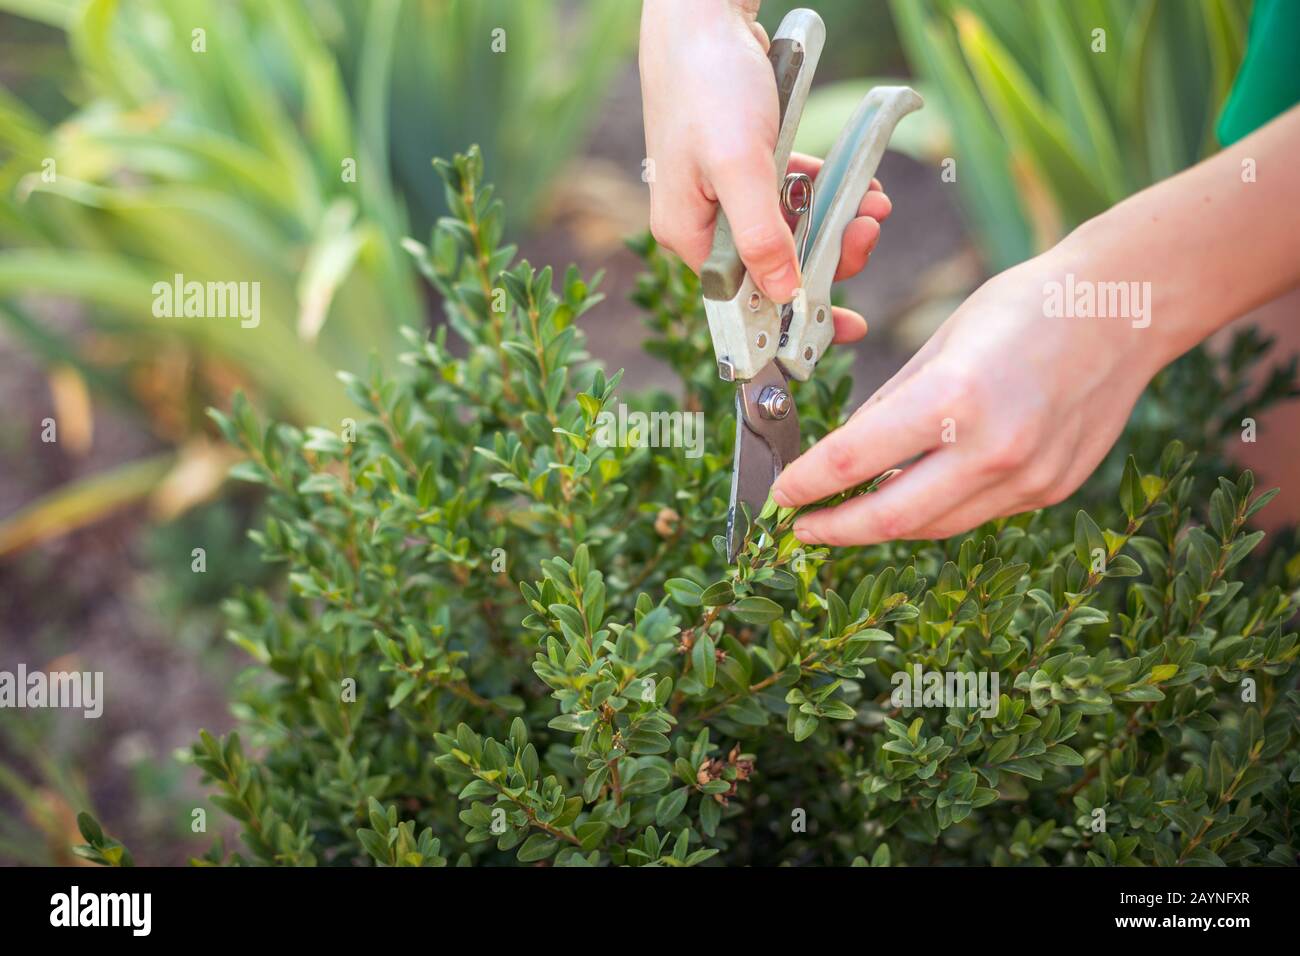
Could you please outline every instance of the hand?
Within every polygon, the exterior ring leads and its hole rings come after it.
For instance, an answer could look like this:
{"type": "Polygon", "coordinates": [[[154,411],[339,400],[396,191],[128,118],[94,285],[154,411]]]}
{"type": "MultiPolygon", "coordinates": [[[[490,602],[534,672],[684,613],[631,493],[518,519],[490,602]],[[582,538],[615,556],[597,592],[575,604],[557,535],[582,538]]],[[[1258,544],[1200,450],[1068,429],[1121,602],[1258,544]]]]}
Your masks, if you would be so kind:
{"type": "Polygon", "coordinates": [[[923,456],[872,493],[797,519],[794,532],[803,543],[866,544],[898,539],[943,539],[968,530],[990,519],[1044,507],[1064,499],[1084,481],[1112,446],[1143,388],[1167,358],[1158,328],[1136,328],[1124,318],[1060,318],[1045,314],[1045,283],[1062,279],[1069,266],[1047,254],[993,278],[964,303],[909,362],[847,421],[788,467],[774,485],[774,497],[781,506],[805,505],[862,482],[918,456],[923,456]]]}
{"type": "MultiPolygon", "coordinates": [[[[759,0],[646,0],[641,25],[640,65],[648,159],[654,163],[651,181],[651,229],[656,239],[698,272],[711,249],[718,202],[726,212],[741,259],[763,292],[776,303],[790,302],[800,283],[791,225],[779,206],[773,155],[779,130],[779,108],[774,73],[766,55],[769,39],[755,19],[759,0]]],[[[875,180],[859,208],[859,215],[846,229],[836,279],[860,272],[879,238],[881,222],[890,214],[891,203],[875,180]]],[[[854,311],[835,308],[836,342],[854,341],[866,333],[866,322],[854,311]]],[[[795,154],[787,170],[815,176],[822,161],[795,154]]]]}
{"type": "Polygon", "coordinates": [[[785,469],[772,490],[778,504],[791,507],[816,501],[921,456],[876,492],[796,520],[794,532],[805,543],[864,544],[896,539],[947,538],[994,518],[1057,503],[1074,491],[1100,462],[1120,432],[1140,392],[1160,368],[1225,324],[1300,283],[1300,237],[1294,211],[1300,203],[1300,176],[1279,175],[1255,182],[1240,175],[1244,161],[1261,168],[1289,169],[1300,143],[1299,105],[1233,146],[1172,178],[1142,191],[1076,229],[1052,250],[989,281],[960,307],[913,359],[849,420],[785,469]],[[1088,280],[1146,285],[1143,326],[1121,318],[1048,318],[1045,284],[1062,282],[1068,274],[1088,280]]]}

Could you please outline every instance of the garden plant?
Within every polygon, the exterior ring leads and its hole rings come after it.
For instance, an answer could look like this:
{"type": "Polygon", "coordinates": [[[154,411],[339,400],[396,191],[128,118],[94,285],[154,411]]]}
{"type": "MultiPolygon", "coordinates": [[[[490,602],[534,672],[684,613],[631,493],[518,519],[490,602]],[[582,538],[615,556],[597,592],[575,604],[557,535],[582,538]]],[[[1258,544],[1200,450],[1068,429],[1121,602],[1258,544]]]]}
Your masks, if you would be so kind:
{"type": "MultiPolygon", "coordinates": [[[[540,864],[559,865],[1295,864],[1299,840],[1295,605],[1300,558],[1250,526],[1271,495],[1223,460],[1243,417],[1292,392],[1293,366],[1249,386],[1265,344],[1247,335],[1218,355],[1198,349],[1157,377],[1112,456],[1071,502],[998,521],[951,540],[831,550],[800,545],[791,532],[794,515],[771,504],[754,518],[737,562],[728,565],[721,537],[731,453],[731,386],[717,380],[695,277],[645,239],[633,243],[649,269],[635,294],[655,335],[649,348],[680,375],[680,393],[619,397],[618,380],[588,358],[576,320],[598,304],[597,280],[531,267],[502,242],[502,215],[474,152],[437,165],[451,213],[409,250],[444,301],[447,321],[431,336],[413,330],[402,375],[343,376],[357,416],[309,429],[265,421],[242,399],[216,422],[246,456],[236,476],[266,487],[269,512],[255,540],[283,578],[228,600],[229,636],[251,659],[235,693],[239,733],[201,736],[189,756],[240,830],[240,844],[196,848],[197,864],[380,865],[540,864]],[[601,439],[602,416],[625,400],[633,410],[703,414],[705,453],[601,439]],[[901,679],[954,673],[993,689],[984,706],[899,691],[901,679]]],[[[799,396],[804,432],[817,439],[842,419],[851,385],[845,352],[829,357],[799,396]]],[[[83,855],[111,864],[130,858],[87,817],[83,855]]]]}
{"type": "Polygon", "coordinates": [[[298,423],[351,408],[333,372],[373,350],[390,366],[402,345],[398,329],[424,320],[417,276],[399,241],[442,211],[427,160],[472,141],[483,142],[513,198],[517,225],[530,219],[580,144],[634,38],[636,6],[621,0],[588,0],[563,14],[553,4],[492,0],[329,0],[312,4],[195,0],[0,0],[0,14],[61,30],[55,103],[43,111],[0,85],[0,326],[52,370],[143,420],[168,447],[60,488],[0,522],[0,555],[25,548],[56,526],[65,531],[153,493],[176,469],[205,463],[206,405],[227,400],[233,382],[252,390],[265,410],[298,423]],[[157,306],[155,285],[180,275],[187,281],[256,284],[261,313],[253,326],[157,306]],[[34,305],[54,297],[75,300],[86,328],[63,329],[34,305]],[[464,95],[431,97],[428,91],[453,89],[479,77],[464,95]]]}

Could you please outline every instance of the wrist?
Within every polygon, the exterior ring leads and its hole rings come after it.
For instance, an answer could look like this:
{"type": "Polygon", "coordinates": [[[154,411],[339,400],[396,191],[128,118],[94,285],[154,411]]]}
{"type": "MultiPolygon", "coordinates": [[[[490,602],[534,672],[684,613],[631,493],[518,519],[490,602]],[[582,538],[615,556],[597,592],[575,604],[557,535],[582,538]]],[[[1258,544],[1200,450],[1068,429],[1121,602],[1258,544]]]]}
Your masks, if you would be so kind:
{"type": "Polygon", "coordinates": [[[1213,298],[1204,296],[1190,249],[1180,249],[1175,241],[1162,241],[1158,230],[1142,229],[1123,203],[1080,226],[1040,258],[1046,260],[1045,271],[1060,281],[1063,306],[1070,314],[1096,323],[1093,329],[1102,341],[1113,342],[1152,375],[1212,333],[1222,323],[1213,298]]]}
{"type": "Polygon", "coordinates": [[[1291,170],[1300,144],[1300,107],[1295,107],[1243,140],[1175,176],[1134,195],[1080,227],[1047,255],[1098,280],[1119,280],[1149,284],[1149,336],[1143,336],[1154,360],[1166,364],[1222,327],[1300,283],[1300,231],[1295,228],[1294,210],[1300,205],[1300,178],[1288,173],[1257,177],[1246,170],[1291,170]]]}

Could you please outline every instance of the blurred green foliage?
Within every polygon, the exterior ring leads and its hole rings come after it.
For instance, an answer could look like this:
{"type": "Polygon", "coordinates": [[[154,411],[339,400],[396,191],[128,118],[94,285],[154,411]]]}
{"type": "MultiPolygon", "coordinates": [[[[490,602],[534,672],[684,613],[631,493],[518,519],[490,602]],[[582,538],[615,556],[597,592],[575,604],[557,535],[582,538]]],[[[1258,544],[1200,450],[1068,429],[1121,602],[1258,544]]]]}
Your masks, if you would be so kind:
{"type": "MultiPolygon", "coordinates": [[[[75,368],[97,393],[149,416],[157,432],[170,442],[207,427],[201,409],[225,402],[233,385],[249,387],[291,421],[336,423],[354,411],[335,375],[375,353],[386,366],[396,358],[398,328],[425,324],[425,302],[400,239],[412,231],[425,235],[441,209],[430,159],[471,138],[484,144],[490,166],[517,198],[516,213],[532,213],[548,184],[577,149],[633,39],[637,5],[616,0],[563,4],[484,0],[318,0],[308,3],[189,0],[0,0],[0,12],[37,38],[66,34],[67,58],[31,66],[37,104],[0,87],[0,318],[43,362],[75,368]],[[257,283],[261,322],[245,328],[238,317],[156,316],[154,285],[179,277],[195,283],[257,283]],[[91,335],[55,328],[45,312],[50,295],[81,302],[91,335]],[[62,95],[74,106],[57,117],[62,95]]],[[[138,495],[154,482],[148,476],[131,484],[138,495]]]]}
{"type": "Polygon", "coordinates": [[[0,864],[71,865],[74,861],[72,849],[76,808],[84,809],[93,806],[82,775],[66,760],[55,754],[55,715],[48,712],[29,712],[24,720],[11,718],[0,723],[0,864]]]}
{"type": "Polygon", "coordinates": [[[890,0],[907,58],[933,95],[929,105],[948,116],[958,184],[972,230],[991,266],[1000,269],[1024,260],[1078,224],[1135,191],[1187,167],[1214,149],[1213,125],[1241,59],[1245,33],[1245,0],[1080,0],[1070,3],[1042,0],[1011,4],[1000,0],[890,0]]]}
{"type": "MultiPolygon", "coordinates": [[[[299,420],[335,419],[350,409],[332,373],[375,349],[385,360],[394,356],[396,328],[419,321],[422,306],[398,243],[408,230],[405,204],[410,203],[421,232],[438,211],[429,160],[452,141],[481,140],[496,174],[520,197],[515,209],[532,211],[547,184],[582,141],[614,70],[628,53],[635,17],[633,4],[593,0],[580,10],[499,0],[396,0],[300,4],[159,0],[3,1],[0,9],[39,18],[66,31],[76,71],[66,82],[79,108],[60,123],[49,124],[17,96],[0,92],[0,235],[11,248],[0,256],[0,298],[34,290],[70,296],[91,303],[96,324],[121,335],[127,348],[148,353],[161,334],[175,334],[206,355],[228,361],[278,407],[299,420]],[[263,322],[254,330],[229,322],[152,316],[150,285],[178,273],[192,281],[260,281],[263,322]]],[[[50,335],[9,303],[8,318],[50,359],[76,360],[79,349],[50,335]]]]}
{"type": "MultiPolygon", "coordinates": [[[[296,4],[91,0],[82,4],[45,4],[41,10],[65,9],[64,25],[76,64],[77,112],[51,127],[14,97],[0,93],[0,232],[9,248],[0,254],[0,297],[9,297],[8,314],[22,314],[14,296],[32,291],[67,296],[88,304],[88,319],[118,349],[118,367],[156,353],[163,341],[179,339],[206,363],[224,364],[294,418],[344,415],[349,407],[330,369],[371,349],[390,356],[396,324],[420,319],[420,301],[397,243],[406,223],[375,149],[385,141],[383,105],[394,18],[379,7],[359,40],[370,64],[372,104],[353,105],[334,58],[296,4]],[[260,282],[260,325],[243,329],[237,319],[154,316],[152,285],[180,273],[187,281],[260,282]],[[344,181],[343,162],[356,161],[356,182],[344,181]],[[317,347],[307,347],[324,325],[317,347]]],[[[81,342],[54,337],[42,326],[26,340],[52,360],[92,365],[81,342]]],[[[38,323],[17,320],[20,333],[38,323]]]]}
{"type": "MultiPolygon", "coordinates": [[[[415,235],[427,234],[437,216],[447,213],[437,178],[430,173],[430,157],[449,155],[469,142],[483,143],[486,168],[503,195],[511,197],[509,223],[515,227],[531,221],[546,190],[584,140],[608,92],[611,79],[632,53],[640,4],[626,0],[584,0],[580,3],[508,0],[404,0],[395,37],[388,114],[390,151],[398,191],[408,206],[415,235]]],[[[323,7],[346,25],[332,41],[348,78],[360,69],[359,50],[345,39],[363,30],[367,4],[342,2],[323,7]]]]}

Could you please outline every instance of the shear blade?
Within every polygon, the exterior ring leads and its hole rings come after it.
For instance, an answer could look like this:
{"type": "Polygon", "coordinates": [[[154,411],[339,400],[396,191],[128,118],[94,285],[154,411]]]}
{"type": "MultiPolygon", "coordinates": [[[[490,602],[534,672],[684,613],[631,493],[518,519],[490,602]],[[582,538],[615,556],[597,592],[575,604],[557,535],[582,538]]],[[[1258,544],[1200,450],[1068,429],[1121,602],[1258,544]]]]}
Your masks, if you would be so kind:
{"type": "Polygon", "coordinates": [[[776,363],[770,363],[753,379],[738,386],[736,392],[736,437],[731,490],[727,520],[728,561],[734,561],[748,529],[742,513],[742,505],[748,508],[750,520],[756,518],[766,503],[773,483],[787,464],[798,456],[800,450],[798,417],[792,402],[788,414],[784,419],[764,418],[759,409],[759,400],[766,388],[788,389],[787,379],[776,363]]]}

